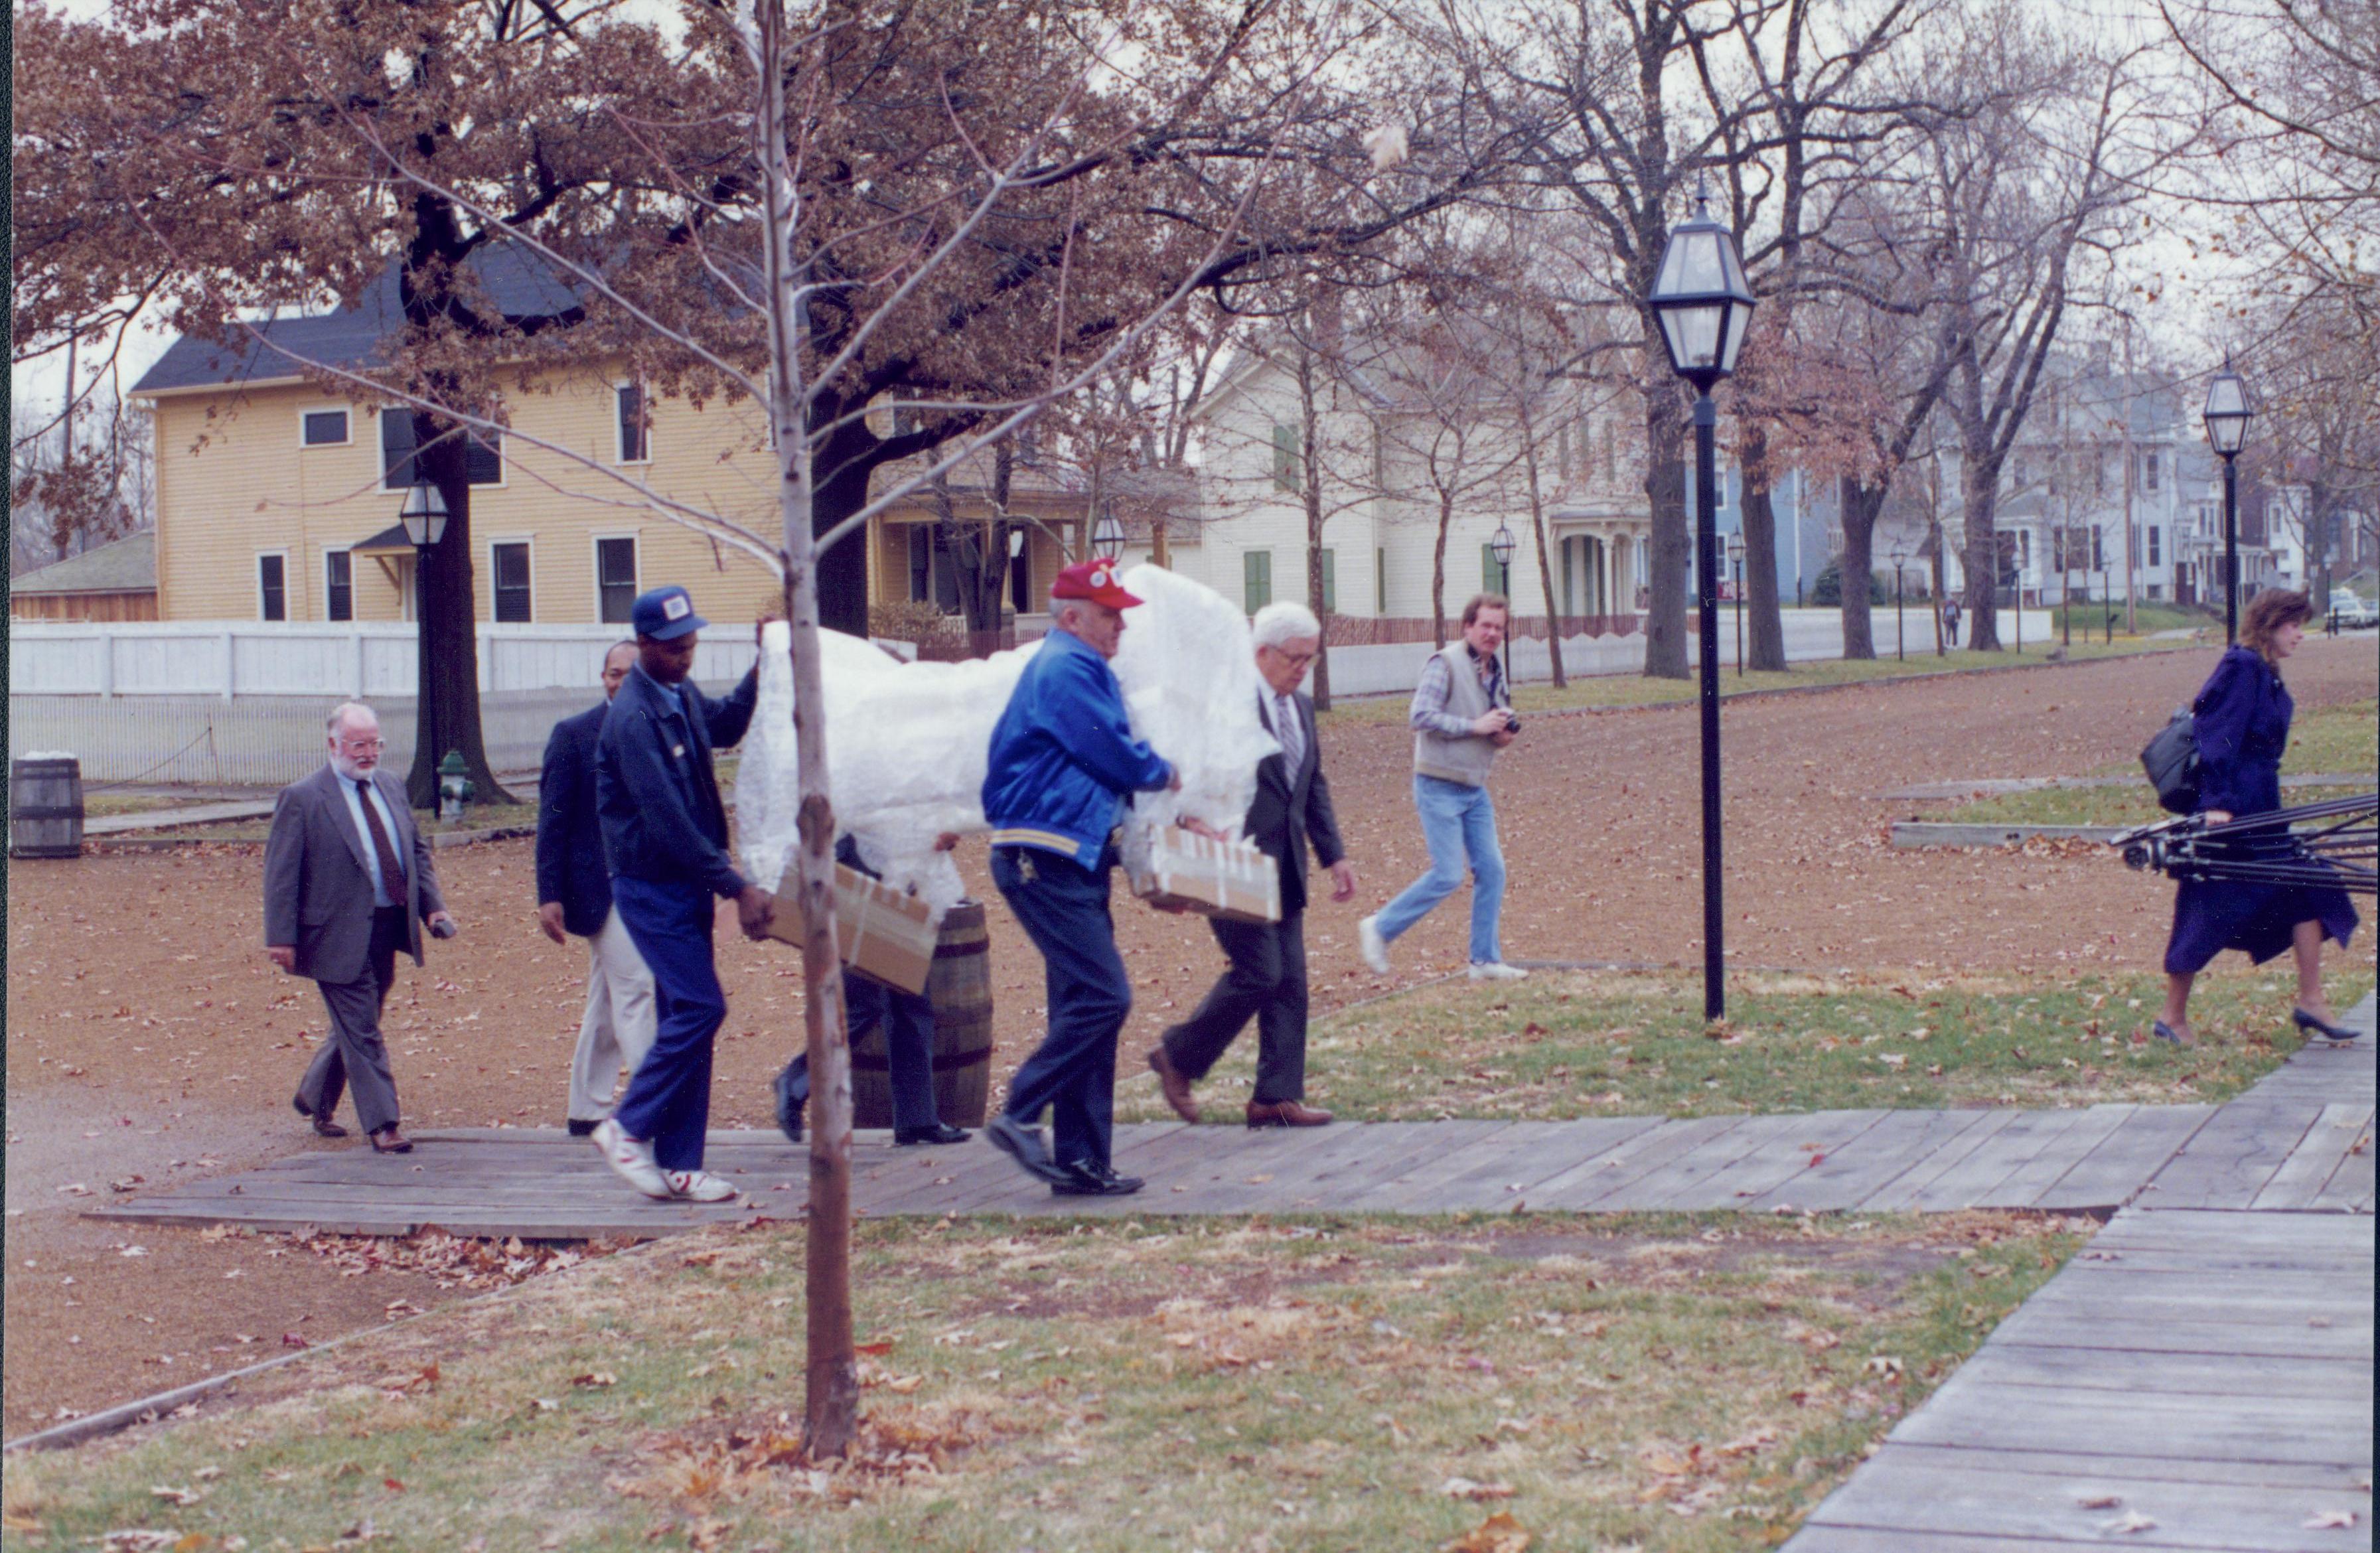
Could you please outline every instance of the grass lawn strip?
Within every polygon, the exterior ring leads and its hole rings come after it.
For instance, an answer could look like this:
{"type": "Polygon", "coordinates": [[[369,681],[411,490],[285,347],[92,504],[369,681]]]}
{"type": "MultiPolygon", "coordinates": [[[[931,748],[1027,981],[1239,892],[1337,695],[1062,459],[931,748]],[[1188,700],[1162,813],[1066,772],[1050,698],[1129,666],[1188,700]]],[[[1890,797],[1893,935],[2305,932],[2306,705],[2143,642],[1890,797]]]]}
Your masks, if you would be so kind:
{"type": "MultiPolygon", "coordinates": [[[[2380,703],[2366,701],[2309,711],[2295,720],[2282,768],[2284,775],[2362,775],[2357,786],[2289,789],[2283,793],[2284,803],[2294,806],[2350,795],[2358,786],[2368,792],[2373,773],[2380,767],[2380,703]]],[[[2165,819],[2143,778],[2135,785],[2118,788],[2046,788],[1990,796],[1924,814],[1921,818],[1963,823],[2021,823],[2133,826],[2165,819]]],[[[2095,774],[2139,776],[2134,765],[2109,768],[2095,774]]]]}
{"type": "MultiPolygon", "coordinates": [[[[1699,979],[1680,973],[1543,972],[1484,995],[1469,982],[1437,984],[1318,1020],[1309,1039],[1308,1100],[1353,1119],[1412,1121],[1451,1116],[1548,1120],[1624,1115],[1689,1116],[1827,1110],[2218,1102],[2237,1095],[2303,1044],[2288,1019],[2292,974],[2279,961],[2259,968],[2222,962],[2201,979],[2192,1010],[2201,1044],[2185,1051],[2148,1038],[2163,991],[2160,976],[2086,975],[2058,982],[1995,977],[1849,973],[1827,977],[1739,973],[1730,978],[1730,1022],[1715,1037],[1702,1025],[1699,979]]],[[[1197,1089],[1212,1118],[1232,1123],[1253,1082],[1254,1038],[1243,1037],[1197,1089]]],[[[1118,1119],[1153,1122],[1172,1115],[1145,1072],[1119,1086],[1118,1119]]],[[[2351,968],[2335,962],[2329,987],[2336,1008],[2350,1008],[2374,983],[2367,947],[2351,968]]]]}
{"type": "Polygon", "coordinates": [[[1695,1553],[1770,1547],[2080,1244],[2087,1222],[1973,1214],[1856,1221],[1740,1216],[1270,1222],[863,1224],[856,1254],[866,1423],[859,1459],[832,1471],[800,1462],[802,1245],[798,1231],[708,1231],[600,1260],[278,1372],[300,1389],[72,1454],[8,1462],[6,1547],[96,1546],[111,1532],[165,1532],[103,1545],[203,1550],[332,1547],[369,1536],[406,1549],[853,1549],[1439,1548],[1507,1517],[1546,1550],[1633,1547],[1695,1553]]]}

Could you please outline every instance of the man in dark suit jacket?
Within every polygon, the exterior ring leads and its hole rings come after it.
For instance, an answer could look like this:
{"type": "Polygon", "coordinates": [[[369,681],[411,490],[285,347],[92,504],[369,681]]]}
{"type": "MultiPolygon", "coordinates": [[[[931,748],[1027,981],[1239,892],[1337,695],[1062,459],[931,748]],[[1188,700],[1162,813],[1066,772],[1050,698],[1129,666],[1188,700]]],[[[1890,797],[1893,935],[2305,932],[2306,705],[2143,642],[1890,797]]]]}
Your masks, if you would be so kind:
{"type": "Polygon", "coordinates": [[[654,980],[614,908],[597,810],[596,754],[609,704],[637,661],[637,644],[624,640],[606,651],[601,678],[605,701],[555,724],[542,759],[535,861],[540,926],[558,944],[573,933],[588,940],[589,969],[586,1005],[570,1074],[566,1126],[571,1136],[588,1136],[610,1110],[617,1083],[638,1065],[653,1042],[656,1024],[654,980]]]}
{"type": "Polygon", "coordinates": [[[1320,768],[1312,703],[1298,688],[1320,649],[1321,625],[1305,606],[1282,601],[1259,610],[1254,623],[1257,665],[1267,688],[1259,700],[1260,715],[1283,749],[1262,761],[1244,834],[1280,864],[1282,916],[1277,924],[1256,924],[1214,917],[1209,924],[1231,964],[1190,1019],[1167,1030],[1148,1059],[1174,1111],[1193,1122],[1198,1114],[1191,1086],[1208,1073],[1252,1016],[1258,1022],[1259,1048],[1255,1086],[1245,1113],[1248,1126],[1317,1126],[1331,1121],[1330,1113],[1303,1104],[1308,991],[1303,935],[1309,843],[1333,879],[1332,900],[1343,903],[1353,898],[1357,884],[1338,830],[1326,778],[1320,768]]]}
{"type": "Polygon", "coordinates": [[[359,1122],[378,1152],[408,1152],[413,1146],[400,1134],[397,1098],[379,1021],[399,949],[422,965],[421,923],[441,938],[453,936],[456,925],[444,908],[431,849],[412,818],[403,783],[380,769],[382,744],[376,714],[367,705],[345,702],[328,719],[328,762],[322,770],[282,790],[276,800],[264,862],[264,925],[269,956],[280,969],[316,980],[329,1013],[331,1031],[302,1080],[292,1104],[323,1137],[346,1135],[332,1118],[343,1090],[351,1088],[359,1122]]]}

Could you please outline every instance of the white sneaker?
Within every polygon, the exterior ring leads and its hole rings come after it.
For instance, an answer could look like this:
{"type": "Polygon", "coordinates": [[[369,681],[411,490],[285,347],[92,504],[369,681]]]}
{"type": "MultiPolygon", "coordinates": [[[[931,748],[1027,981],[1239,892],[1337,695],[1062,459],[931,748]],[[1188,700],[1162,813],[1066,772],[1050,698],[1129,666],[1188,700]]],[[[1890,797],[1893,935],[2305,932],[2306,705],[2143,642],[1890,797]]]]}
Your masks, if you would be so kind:
{"type": "Polygon", "coordinates": [[[657,1199],[669,1200],[674,1194],[654,1159],[650,1144],[629,1137],[615,1120],[607,1118],[589,1134],[608,1166],[641,1194],[657,1199]]]}
{"type": "Polygon", "coordinates": [[[739,1195],[739,1189],[724,1178],[702,1170],[687,1171],[669,1171],[664,1178],[672,1195],[679,1198],[700,1202],[719,1202],[730,1200],[739,1195]]]}
{"type": "Polygon", "coordinates": [[[1475,980],[1513,980],[1525,979],[1528,974],[1525,970],[1500,962],[1475,962],[1468,966],[1469,978],[1475,980]]]}
{"type": "Polygon", "coordinates": [[[1358,924],[1359,949],[1366,964],[1375,974],[1386,976],[1391,972],[1387,945],[1377,926],[1377,915],[1361,919],[1358,924]]]}

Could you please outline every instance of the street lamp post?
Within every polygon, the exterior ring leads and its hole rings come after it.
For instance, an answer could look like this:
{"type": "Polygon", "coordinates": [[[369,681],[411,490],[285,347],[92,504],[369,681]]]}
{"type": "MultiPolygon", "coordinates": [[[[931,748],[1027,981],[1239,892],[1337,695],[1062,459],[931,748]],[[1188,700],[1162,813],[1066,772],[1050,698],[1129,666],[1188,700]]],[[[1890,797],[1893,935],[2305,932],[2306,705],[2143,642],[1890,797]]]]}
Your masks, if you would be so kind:
{"type": "MultiPolygon", "coordinates": [[[[418,647],[416,731],[416,750],[427,750],[434,761],[442,738],[434,696],[428,599],[429,563],[431,552],[442,540],[450,515],[441,493],[433,482],[419,476],[407,489],[400,516],[401,526],[416,552],[415,593],[418,647]]],[[[437,805],[433,790],[431,806],[437,805]]]]}
{"type": "Polygon", "coordinates": [[[1717,643],[1715,408],[1711,388],[1732,372],[1755,304],[1731,234],[1708,214],[1706,195],[1698,193],[1694,216],[1670,233],[1648,301],[1671,365],[1697,392],[1693,410],[1698,492],[1695,552],[1700,660],[1700,730],[1702,790],[1706,1019],[1714,1022],[1725,1016],[1719,703],[1717,643]]]}
{"type": "Polygon", "coordinates": [[[2228,353],[2223,370],[2211,379],[2203,418],[2211,447],[2223,458],[2225,500],[2224,523],[2227,646],[2237,641],[2238,573],[2236,458],[2241,449],[2252,413],[2243,380],[2231,369],[2228,353]]]}
{"type": "Polygon", "coordinates": [[[1903,604],[1903,571],[1908,553],[1905,542],[1896,542],[1890,552],[1895,570],[1896,642],[1896,660],[1905,661],[1905,613],[1903,604]]]}
{"type": "Polygon", "coordinates": [[[1498,564],[1500,587],[1498,590],[1507,601],[1506,618],[1507,627],[1502,670],[1509,696],[1512,685],[1510,667],[1512,611],[1510,605],[1511,594],[1511,561],[1516,548],[1516,540],[1507,526],[1500,521],[1489,542],[1490,552],[1498,564]]]}
{"type": "Polygon", "coordinates": [[[1739,530],[1729,535],[1727,541],[1729,560],[1732,573],[1736,668],[1739,681],[1744,674],[1743,603],[1743,580],[1744,540],[1739,530]]]}

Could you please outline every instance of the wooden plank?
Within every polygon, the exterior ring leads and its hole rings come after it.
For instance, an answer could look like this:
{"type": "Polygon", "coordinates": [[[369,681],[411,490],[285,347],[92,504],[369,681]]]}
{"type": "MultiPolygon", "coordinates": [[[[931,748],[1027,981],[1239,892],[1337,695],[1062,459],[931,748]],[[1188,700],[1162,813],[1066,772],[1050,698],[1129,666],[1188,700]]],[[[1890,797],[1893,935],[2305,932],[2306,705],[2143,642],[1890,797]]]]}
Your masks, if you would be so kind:
{"type": "MultiPolygon", "coordinates": [[[[2186,1474],[2190,1480],[2269,1488],[2356,1488],[2360,1470],[2314,1463],[2245,1462],[2200,1457],[2189,1460],[2186,1474]]],[[[2054,1474],[2074,1470],[2074,1458],[2062,1452],[2031,1450],[1991,1450],[1890,1441],[1882,1446],[1877,1458],[2020,1474],[2054,1474]]],[[[2132,1479],[2167,1480],[2177,1474],[2177,1462],[2170,1457],[2095,1453],[2086,1460],[2091,1479],[2117,1486],[2132,1479]]]]}
{"type": "MultiPolygon", "coordinates": [[[[1279,1130],[1259,1134],[1264,1147],[1247,1158],[1246,1175],[1268,1174],[1266,1199],[1279,1205],[1277,1211],[1301,1211],[1335,1206],[1348,1182],[1368,1183],[1385,1171],[1398,1149],[1411,1147],[1392,1124],[1335,1122],[1319,1132],[1279,1130]],[[1334,1176],[1334,1185],[1317,1190],[1315,1183],[1327,1175],[1334,1176]]],[[[1243,1178],[1238,1183],[1189,1184],[1175,1206],[1184,1212],[1224,1212],[1250,1184],[1243,1178]]]]}
{"type": "Polygon", "coordinates": [[[2232,1398],[2217,1408],[2203,1399],[2145,1399],[1973,1384],[1957,1388],[1956,1377],[1930,1403],[1901,1422],[1892,1439],[1987,1449],[2047,1449],[2084,1456],[2114,1443],[2130,1454],[2320,1463],[2350,1471],[2369,1465],[2372,1459],[2371,1398],[2301,1399],[2232,1398]]]}
{"type": "Polygon", "coordinates": [[[2316,1511],[2351,1511],[2360,1525],[2370,1510],[2370,1498],[2359,1491],[2302,1489],[2278,1495],[2266,1488],[2200,1482],[2180,1472],[2167,1480],[2131,1480],[2120,1488],[2123,1506],[2085,1510],[2081,1501],[2109,1490],[2084,1471],[2035,1475],[1899,1461],[1888,1473],[1858,1472],[1810,1518],[1817,1524],[1856,1526],[1926,1538],[1944,1533],[2105,1546],[2111,1524],[2131,1511],[2155,1522],[2151,1546],[2174,1548],[2254,1549],[2261,1553],[2308,1553],[2338,1547],[2338,1534],[2308,1529],[2302,1523],[2316,1511]]]}
{"type": "Polygon", "coordinates": [[[1895,1110],[1854,1141],[1789,1182],[1744,1202],[1754,1211],[1767,1211],[1780,1206],[1819,1211],[1853,1208],[1900,1176],[1916,1162],[1950,1145],[1971,1128],[1986,1123],[1991,1114],[1982,1110],[1895,1110]]]}
{"type": "Polygon", "coordinates": [[[2093,1244],[2131,1248],[2161,1245],[2188,1249],[2326,1249],[2371,1243],[2373,1227],[2343,1223],[2334,1216],[2318,1213],[2260,1213],[2163,1207],[2155,1205],[2143,1205],[2117,1215],[2094,1239],[2093,1244]]]}
{"type": "MultiPolygon", "coordinates": [[[[1984,1141],[1984,1146],[1919,1189],[1908,1206],[1914,1211],[1937,1211],[1978,1206],[2003,1200],[2002,1184],[2046,1153],[2056,1155],[2059,1142],[2083,1125],[2087,1112],[2021,1112],[2009,1125],[1984,1141]]],[[[2028,1207],[2034,1192],[2023,1193],[2028,1207]]]]}
{"type": "Polygon", "coordinates": [[[2040,1346],[2057,1345],[2151,1353],[2219,1353],[2371,1360],[2374,1350],[2372,1329],[2364,1323],[2328,1327],[2224,1325],[2201,1323],[2143,1326],[2066,1310],[2034,1309],[2029,1302],[2009,1316],[1995,1331],[1993,1339],[2040,1346]]]}
{"type": "Polygon", "coordinates": [[[1196,1156],[1175,1164],[1162,1181],[1152,1180],[1147,1194],[1159,1209],[1171,1213],[1270,1211],[1291,1206],[1279,1177],[1333,1149],[1363,1151],[1388,1147],[1366,1123],[1336,1123],[1320,1130],[1201,1128],[1199,1132],[1213,1134],[1196,1156]]]}
{"type": "Polygon", "coordinates": [[[1611,1131],[1598,1119],[1585,1119],[1560,1123],[1517,1123],[1512,1131],[1500,1135],[1496,1151],[1474,1155],[1475,1162],[1426,1191],[1415,1194],[1395,1206],[1401,1213],[1433,1213],[1465,1208],[1503,1213],[1525,1199],[1529,1188],[1571,1166],[1583,1156],[1592,1154],[1611,1131]]]}
{"type": "Polygon", "coordinates": [[[2037,1195],[2029,1206],[2038,1208],[2066,1210],[2119,1207],[2133,1200],[2177,1150],[2185,1146],[2216,1110],[2211,1105],[2136,1108],[2102,1141],[2055,1183],[2037,1195]]]}
{"type": "Polygon", "coordinates": [[[2314,1195],[2309,1207],[2317,1210],[2350,1212],[2369,1216],[2373,1210],[2374,1183],[2374,1154],[2380,1147],[2368,1135],[2360,1152],[2350,1152],[2341,1161],[2327,1183],[2314,1195]]]}
{"type": "Polygon", "coordinates": [[[1742,1116],[1727,1115],[1665,1122],[1596,1158],[1585,1159],[1537,1184],[1534,1207],[1552,1211],[1582,1211],[1600,1208],[1607,1200],[1670,1160],[1698,1147],[1717,1143],[1744,1120],[1742,1116]]]}
{"type": "Polygon", "coordinates": [[[2156,1207],[2247,1207],[2320,1117],[2320,1108],[2309,1102],[2265,1103],[2252,1096],[2224,1106],[2151,1179],[2142,1200],[2156,1207]]]}
{"type": "Polygon", "coordinates": [[[1937,1533],[1928,1535],[1920,1546],[1904,1531],[1807,1523],[1783,1545],[1783,1553],[2071,1553],[2078,1545],[2074,1542],[1937,1533]]]}
{"type": "Polygon", "coordinates": [[[2099,1103],[2071,1113],[2071,1124],[1986,1193],[1975,1206],[2026,1207],[2034,1206],[2038,1198],[2117,1131],[2140,1107],[2128,1103],[2099,1103]]]}
{"type": "Polygon", "coordinates": [[[2315,1397],[2372,1394],[2374,1369],[2370,1360],[2204,1354],[2151,1356],[2096,1348],[2052,1347],[1994,1341],[1968,1360],[1957,1373],[1983,1382],[2086,1390],[2113,1390],[2130,1393],[2220,1397],[2235,1394],[2315,1397]]]}
{"type": "Polygon", "coordinates": [[[1433,1135],[1434,1147],[1415,1148],[1389,1165],[1393,1173],[1339,1199],[1335,1206],[1353,1211],[1378,1211],[1427,1192],[1501,1151],[1505,1134],[1517,1124],[1509,1121],[1458,1121],[1440,1124],[1446,1131],[1433,1135]]]}
{"type": "Polygon", "coordinates": [[[1912,1162],[1906,1171],[1871,1195],[1864,1206],[1876,1211],[1911,1211],[1920,1190],[1960,1165],[1997,1135],[2034,1113],[2009,1110],[1989,1111],[1985,1121],[1934,1152],[1912,1162]]]}
{"type": "Polygon", "coordinates": [[[1744,1129],[1730,1135],[1731,1144],[1756,1143],[1747,1153],[1670,1191],[1656,1205],[1650,1200],[1660,1176],[1641,1183],[1630,1194],[1636,1206],[1656,1206],[1667,1209],[1738,1207],[1767,1192],[1787,1188],[1805,1171],[1823,1167],[1826,1158],[1870,1132],[1890,1113],[1883,1110],[1837,1110],[1762,1119],[1768,1126],[1744,1129]]]}

